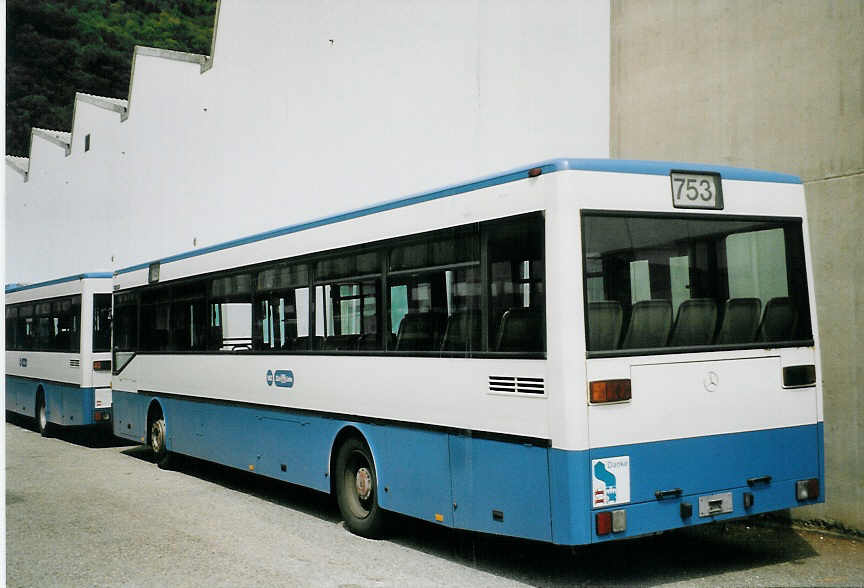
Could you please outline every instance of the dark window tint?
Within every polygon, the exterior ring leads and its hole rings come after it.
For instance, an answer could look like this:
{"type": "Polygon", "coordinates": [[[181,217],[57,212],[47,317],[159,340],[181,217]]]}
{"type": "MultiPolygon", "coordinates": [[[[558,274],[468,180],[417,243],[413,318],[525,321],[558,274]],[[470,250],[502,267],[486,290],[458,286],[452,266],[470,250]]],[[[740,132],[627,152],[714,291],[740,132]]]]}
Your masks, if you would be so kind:
{"type": "Polygon", "coordinates": [[[80,326],[81,316],[80,295],[19,304],[7,308],[7,345],[9,349],[36,351],[78,352],[80,348],[80,326]]]}
{"type": "Polygon", "coordinates": [[[672,217],[587,214],[583,219],[587,343],[589,351],[603,351],[693,347],[812,340],[800,220],[740,219],[697,217],[672,217]]]}
{"type": "Polygon", "coordinates": [[[391,349],[401,352],[443,352],[464,354],[482,348],[480,251],[477,227],[472,226],[421,235],[390,249],[390,270],[388,282],[390,307],[389,312],[391,349]]]}
{"type": "Polygon", "coordinates": [[[255,322],[253,334],[253,347],[257,350],[304,350],[309,348],[309,318],[310,314],[309,279],[308,267],[304,264],[291,265],[282,264],[258,271],[254,306],[255,314],[255,322]]]}
{"type": "Polygon", "coordinates": [[[110,343],[111,335],[110,322],[112,299],[111,294],[94,294],[93,299],[93,335],[92,350],[95,352],[106,352],[110,351],[110,343]]]}
{"type": "Polygon", "coordinates": [[[6,349],[13,350],[17,348],[17,336],[18,308],[13,306],[7,306],[5,310],[5,322],[6,340],[5,338],[6,349]]]}
{"type": "Polygon", "coordinates": [[[178,351],[206,350],[206,342],[208,333],[207,312],[205,297],[205,283],[201,280],[172,286],[170,313],[170,349],[178,351]]]}
{"type": "Polygon", "coordinates": [[[138,327],[138,295],[135,293],[122,293],[114,296],[113,325],[114,349],[121,351],[133,351],[138,349],[138,339],[137,335],[138,327]]]}
{"type": "Polygon", "coordinates": [[[333,351],[361,353],[371,351],[470,356],[474,352],[540,353],[545,349],[544,224],[541,212],[503,220],[478,223],[293,260],[286,260],[216,275],[203,282],[190,280],[144,287],[131,293],[114,296],[114,334],[117,351],[194,351],[204,349],[215,351],[333,351]],[[140,316],[140,334],[134,330],[140,316]]]}
{"type": "Polygon", "coordinates": [[[140,339],[140,349],[144,351],[165,351],[169,349],[170,343],[170,314],[171,308],[169,287],[163,287],[149,288],[142,291],[140,299],[141,328],[140,339]]]}
{"type": "Polygon", "coordinates": [[[530,352],[543,351],[545,347],[544,230],[542,215],[536,214],[489,225],[487,235],[489,271],[489,349],[493,351],[510,352],[530,352]]]}
{"type": "Polygon", "coordinates": [[[317,284],[315,288],[314,327],[313,347],[331,351],[349,351],[378,350],[383,348],[379,318],[380,278],[380,260],[376,251],[321,260],[316,266],[317,284]]]}

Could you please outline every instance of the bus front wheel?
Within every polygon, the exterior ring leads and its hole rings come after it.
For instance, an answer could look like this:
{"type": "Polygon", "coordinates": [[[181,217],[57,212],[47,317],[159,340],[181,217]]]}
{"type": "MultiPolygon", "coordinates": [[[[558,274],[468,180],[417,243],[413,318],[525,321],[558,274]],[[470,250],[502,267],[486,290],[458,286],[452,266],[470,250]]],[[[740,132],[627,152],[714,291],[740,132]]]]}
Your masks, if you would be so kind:
{"type": "Polygon", "coordinates": [[[151,423],[150,432],[150,444],[153,451],[157,466],[162,469],[170,469],[173,463],[173,454],[167,450],[167,437],[165,419],[160,413],[151,423]]]}
{"type": "Polygon", "coordinates": [[[343,518],[350,531],[364,537],[375,538],[380,536],[383,530],[385,514],[378,504],[377,497],[378,493],[376,472],[371,453],[366,444],[358,438],[350,437],[340,446],[335,465],[335,489],[339,508],[343,518]]]}
{"type": "Polygon", "coordinates": [[[36,407],[35,414],[36,412],[36,422],[39,433],[44,437],[50,436],[50,424],[47,418],[47,408],[43,393],[40,392],[37,396],[36,407]]]}

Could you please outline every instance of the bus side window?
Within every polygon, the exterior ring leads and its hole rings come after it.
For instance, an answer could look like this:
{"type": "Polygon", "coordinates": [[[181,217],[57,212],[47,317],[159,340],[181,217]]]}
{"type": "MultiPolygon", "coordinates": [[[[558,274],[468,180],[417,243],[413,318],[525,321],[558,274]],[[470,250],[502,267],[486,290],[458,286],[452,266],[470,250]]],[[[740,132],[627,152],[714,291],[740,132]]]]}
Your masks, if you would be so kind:
{"type": "Polygon", "coordinates": [[[380,282],[381,264],[378,251],[367,251],[359,253],[325,258],[316,263],[315,294],[313,348],[331,351],[348,351],[377,350],[383,347],[379,316],[380,282]]]}
{"type": "Polygon", "coordinates": [[[390,251],[389,277],[388,281],[390,330],[392,343],[390,349],[400,352],[441,352],[468,354],[473,350],[482,349],[480,295],[479,247],[476,226],[445,230],[413,237],[393,247],[390,251]]]}
{"type": "Polygon", "coordinates": [[[205,283],[201,280],[172,287],[172,300],[170,312],[170,349],[181,351],[204,350],[207,332],[205,301],[205,283]]]}
{"type": "Polygon", "coordinates": [[[5,310],[5,322],[6,340],[5,338],[6,349],[11,350],[18,349],[17,344],[16,337],[18,329],[18,308],[15,306],[8,305],[5,310]]]}
{"type": "Polygon", "coordinates": [[[308,267],[304,264],[283,264],[260,270],[256,277],[255,311],[253,335],[253,347],[257,350],[297,350],[308,349],[309,339],[309,276],[308,267]]]}
{"type": "MultiPolygon", "coordinates": [[[[115,350],[125,352],[136,351],[138,347],[138,298],[136,293],[122,293],[114,295],[114,302],[113,323],[112,327],[115,350]]],[[[115,363],[115,370],[120,367],[115,363]]]]}
{"type": "Polygon", "coordinates": [[[168,287],[158,287],[144,290],[141,295],[141,329],[140,350],[145,351],[163,351],[168,349],[170,340],[170,292],[168,287]]]}
{"type": "Polygon", "coordinates": [[[210,283],[209,318],[209,329],[207,347],[212,350],[231,351],[247,351],[252,349],[252,304],[251,275],[246,273],[214,278],[210,283]]]}
{"type": "Polygon", "coordinates": [[[506,352],[541,352],[545,350],[544,220],[542,214],[531,214],[504,221],[491,223],[485,227],[489,266],[489,343],[488,350],[506,352]]]}

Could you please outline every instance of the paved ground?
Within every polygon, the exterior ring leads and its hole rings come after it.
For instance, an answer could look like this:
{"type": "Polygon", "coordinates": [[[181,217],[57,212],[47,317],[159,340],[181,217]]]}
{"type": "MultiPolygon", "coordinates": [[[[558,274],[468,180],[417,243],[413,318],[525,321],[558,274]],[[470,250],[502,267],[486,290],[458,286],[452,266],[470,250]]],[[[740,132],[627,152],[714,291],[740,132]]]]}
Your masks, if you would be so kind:
{"type": "Polygon", "coordinates": [[[408,519],[397,519],[387,540],[373,541],[353,536],[342,527],[337,510],[325,495],[199,461],[186,460],[180,471],[161,471],[151,463],[148,450],[109,438],[94,440],[76,434],[45,440],[18,419],[6,424],[7,494],[7,581],[9,586],[500,586],[525,584],[543,586],[597,585],[744,586],[864,585],[864,540],[785,528],[735,524],[707,527],[612,544],[572,549],[524,541],[451,531],[408,519]]]}

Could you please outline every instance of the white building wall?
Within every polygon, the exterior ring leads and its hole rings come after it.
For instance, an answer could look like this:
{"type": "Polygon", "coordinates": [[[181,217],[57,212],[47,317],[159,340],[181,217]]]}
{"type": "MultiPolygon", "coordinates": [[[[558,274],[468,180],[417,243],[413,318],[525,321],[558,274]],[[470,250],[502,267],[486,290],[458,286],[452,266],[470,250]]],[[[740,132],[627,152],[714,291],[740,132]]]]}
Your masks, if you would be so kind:
{"type": "Polygon", "coordinates": [[[276,0],[221,0],[211,61],[171,52],[137,51],[126,116],[77,100],[70,156],[56,145],[34,139],[27,182],[7,164],[7,282],[40,280],[83,271],[111,269],[553,157],[608,157],[609,148],[609,6],[606,0],[574,2],[550,0],[518,1],[283,2],[276,0]],[[84,134],[91,133],[91,151],[83,153],[84,134]]]}

